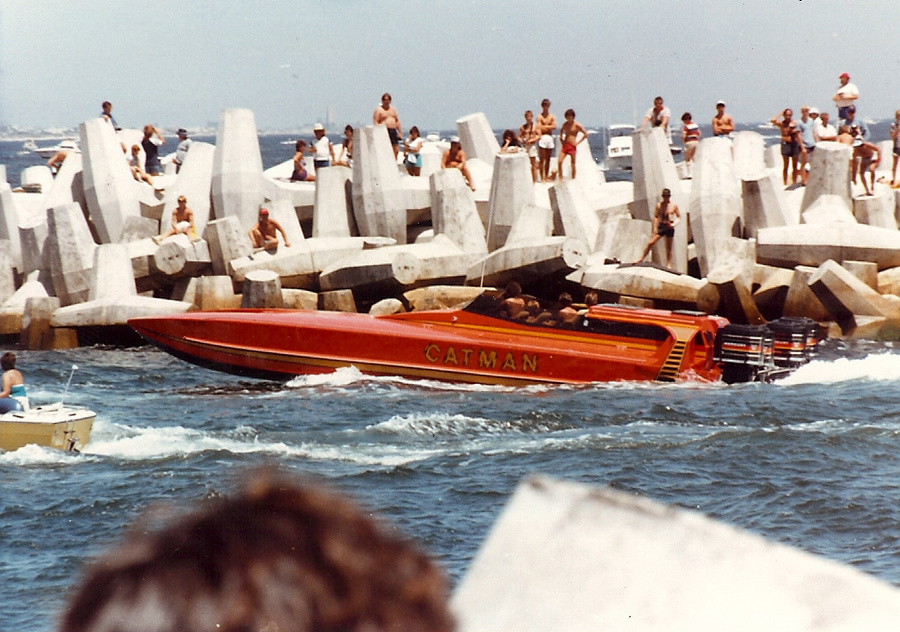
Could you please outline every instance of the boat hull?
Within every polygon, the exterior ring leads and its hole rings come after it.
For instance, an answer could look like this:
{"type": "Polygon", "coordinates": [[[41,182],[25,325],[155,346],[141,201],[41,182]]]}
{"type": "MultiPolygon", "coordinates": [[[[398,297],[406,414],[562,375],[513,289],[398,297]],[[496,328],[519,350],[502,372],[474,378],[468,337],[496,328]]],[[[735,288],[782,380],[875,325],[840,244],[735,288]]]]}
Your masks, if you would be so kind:
{"type": "Polygon", "coordinates": [[[648,337],[630,330],[626,336],[593,333],[591,327],[562,329],[528,325],[460,310],[448,310],[379,316],[331,312],[283,310],[232,310],[214,312],[194,312],[173,317],[132,319],[128,323],[144,338],[172,354],[195,364],[248,377],[285,379],[297,375],[331,372],[341,367],[354,366],[364,373],[461,382],[513,385],[536,383],[566,384],[627,380],[658,380],[679,336],[685,340],[669,378],[718,380],[721,370],[712,360],[711,342],[716,324],[709,316],[709,346],[678,333],[679,329],[695,334],[699,330],[695,324],[660,322],[636,326],[654,329],[648,337]]]}
{"type": "Polygon", "coordinates": [[[87,445],[90,439],[95,413],[88,410],[67,408],[55,405],[30,408],[27,412],[10,412],[0,415],[0,448],[7,451],[13,451],[30,444],[34,444],[66,451],[79,452],[87,445]]]}

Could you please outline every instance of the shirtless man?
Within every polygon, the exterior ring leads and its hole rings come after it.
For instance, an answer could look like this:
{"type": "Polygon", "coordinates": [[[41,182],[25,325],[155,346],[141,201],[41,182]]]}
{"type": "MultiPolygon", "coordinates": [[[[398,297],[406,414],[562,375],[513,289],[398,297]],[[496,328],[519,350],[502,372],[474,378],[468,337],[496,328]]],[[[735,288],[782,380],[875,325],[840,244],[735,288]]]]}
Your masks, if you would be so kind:
{"type": "Polygon", "coordinates": [[[783,160],[783,183],[787,187],[789,166],[792,165],[790,184],[796,183],[799,174],[798,163],[802,146],[800,132],[792,116],[793,112],[789,107],[782,111],[781,119],[777,116],[773,117],[770,122],[781,129],[781,153],[783,160]]]}
{"type": "Polygon", "coordinates": [[[537,182],[537,173],[538,163],[537,159],[538,153],[538,148],[537,143],[540,136],[533,119],[533,114],[531,110],[527,110],[524,114],[525,122],[520,128],[519,133],[519,139],[526,150],[529,157],[533,182],[537,182]]]}
{"type": "Polygon", "coordinates": [[[557,122],[555,116],[549,110],[551,103],[549,99],[544,99],[541,104],[542,110],[537,119],[537,126],[540,137],[538,142],[539,164],[540,177],[542,182],[546,182],[551,180],[549,173],[550,166],[550,162],[555,144],[553,138],[553,134],[557,127],[557,122]]]}
{"type": "Polygon", "coordinates": [[[278,241],[276,230],[281,233],[286,247],[290,247],[287,236],[283,229],[277,221],[269,218],[269,211],[262,207],[259,211],[257,224],[249,231],[250,237],[255,249],[273,250],[277,249],[278,241]]]}
{"type": "Polygon", "coordinates": [[[672,269],[672,253],[675,228],[680,219],[680,212],[676,204],[670,202],[671,194],[670,189],[664,188],[662,192],[662,201],[657,205],[655,210],[652,229],[653,233],[641,257],[633,263],[641,263],[652,248],[662,237],[666,237],[667,268],[672,269]]]}
{"type": "Polygon", "coordinates": [[[734,132],[735,128],[733,120],[731,116],[725,112],[726,105],[724,101],[719,101],[716,105],[717,112],[712,121],[712,130],[714,136],[726,136],[734,132]]]}
{"type": "Polygon", "coordinates": [[[572,179],[576,178],[576,161],[577,145],[587,139],[587,131],[584,126],[575,120],[575,111],[571,108],[565,111],[565,121],[560,129],[559,138],[561,143],[561,147],[558,159],[558,166],[557,171],[561,182],[562,178],[562,169],[564,160],[566,156],[570,156],[572,179]]]}
{"type": "Polygon", "coordinates": [[[857,178],[857,172],[861,177],[866,196],[874,196],[875,172],[880,161],[880,157],[878,147],[872,143],[859,139],[855,139],[852,143],[853,151],[851,163],[851,179],[855,185],[857,178]],[[870,174],[871,190],[866,180],[866,174],[870,174]]]}
{"type": "Polygon", "coordinates": [[[373,116],[373,122],[375,125],[384,124],[387,128],[395,158],[397,158],[399,151],[399,144],[402,137],[402,129],[397,112],[391,104],[392,100],[390,93],[386,93],[382,95],[381,104],[375,110],[373,116]]]}
{"type": "Polygon", "coordinates": [[[196,233],[194,225],[193,212],[186,206],[186,197],[182,195],[177,198],[177,206],[172,215],[172,224],[168,231],[156,239],[157,244],[170,236],[180,233],[187,235],[191,240],[196,239],[196,233]]]}
{"type": "Polygon", "coordinates": [[[442,157],[441,166],[443,169],[458,168],[466,180],[468,185],[473,192],[475,189],[471,175],[466,165],[466,155],[462,148],[458,137],[452,137],[449,149],[445,151],[442,157]]]}

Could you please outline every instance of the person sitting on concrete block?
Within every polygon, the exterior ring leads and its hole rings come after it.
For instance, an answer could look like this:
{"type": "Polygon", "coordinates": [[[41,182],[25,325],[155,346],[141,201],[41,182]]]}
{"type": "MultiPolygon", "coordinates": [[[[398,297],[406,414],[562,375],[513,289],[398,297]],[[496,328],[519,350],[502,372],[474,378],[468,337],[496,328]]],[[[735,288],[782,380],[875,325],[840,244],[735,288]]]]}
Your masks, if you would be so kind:
{"type": "Polygon", "coordinates": [[[269,250],[276,250],[279,242],[276,231],[280,232],[284,240],[286,247],[291,247],[284,229],[276,220],[269,218],[269,211],[265,208],[259,209],[258,221],[249,232],[251,240],[255,249],[269,250]]]}
{"type": "Polygon", "coordinates": [[[185,195],[180,195],[177,200],[177,206],[172,215],[172,222],[171,226],[166,233],[154,239],[155,243],[159,243],[168,237],[180,233],[187,235],[192,241],[197,239],[193,216],[193,212],[187,207],[185,195]]]}

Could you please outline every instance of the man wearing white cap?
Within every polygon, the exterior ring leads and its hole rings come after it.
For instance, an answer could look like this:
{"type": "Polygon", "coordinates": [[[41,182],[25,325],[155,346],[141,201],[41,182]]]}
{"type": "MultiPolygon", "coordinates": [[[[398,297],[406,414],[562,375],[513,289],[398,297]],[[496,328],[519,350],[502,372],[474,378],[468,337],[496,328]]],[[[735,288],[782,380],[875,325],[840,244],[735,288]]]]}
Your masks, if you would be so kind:
{"type": "Polygon", "coordinates": [[[712,121],[713,136],[728,136],[734,132],[735,128],[733,120],[731,116],[725,112],[726,103],[720,99],[716,105],[717,112],[712,121]]]}
{"type": "Polygon", "coordinates": [[[858,89],[854,84],[849,82],[850,76],[846,72],[841,74],[839,78],[840,84],[832,98],[838,108],[838,119],[844,119],[847,117],[847,110],[858,98],[859,94],[858,89]]]}

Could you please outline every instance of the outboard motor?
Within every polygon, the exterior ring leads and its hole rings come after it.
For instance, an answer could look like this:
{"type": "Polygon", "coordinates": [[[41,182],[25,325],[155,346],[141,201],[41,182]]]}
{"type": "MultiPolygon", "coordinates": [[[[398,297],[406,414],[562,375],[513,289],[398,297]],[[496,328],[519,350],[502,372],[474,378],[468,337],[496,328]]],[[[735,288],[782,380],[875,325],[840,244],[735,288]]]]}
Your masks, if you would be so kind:
{"type": "Polygon", "coordinates": [[[783,317],[770,322],[767,326],[774,333],[774,358],[776,366],[780,368],[794,369],[807,363],[817,354],[819,338],[819,325],[814,320],[803,317],[783,317]]]}
{"type": "Polygon", "coordinates": [[[715,361],[721,364],[723,369],[722,380],[729,384],[740,382],[761,381],[768,381],[775,369],[774,354],[774,335],[766,325],[729,324],[719,329],[716,336],[714,355],[715,361]]]}

